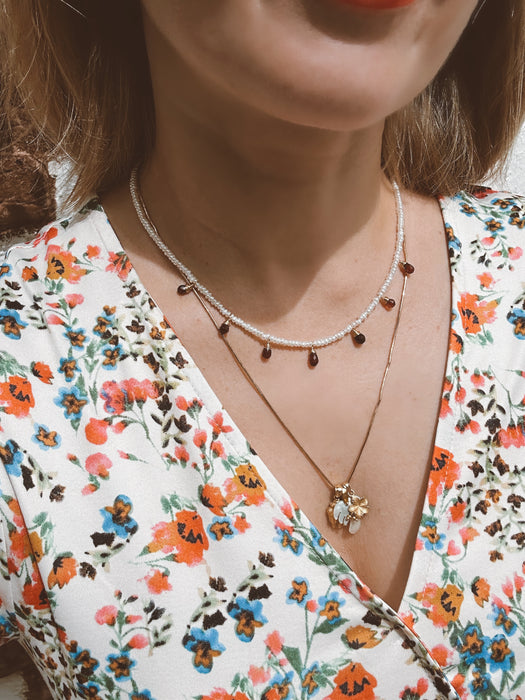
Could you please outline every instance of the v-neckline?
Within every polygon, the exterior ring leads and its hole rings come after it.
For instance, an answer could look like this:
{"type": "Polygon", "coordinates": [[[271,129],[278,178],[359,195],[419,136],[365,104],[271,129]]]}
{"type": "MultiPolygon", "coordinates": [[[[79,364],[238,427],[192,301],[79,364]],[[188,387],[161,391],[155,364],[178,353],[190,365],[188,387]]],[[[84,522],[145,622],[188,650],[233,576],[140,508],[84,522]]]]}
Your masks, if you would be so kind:
{"type": "MultiPolygon", "coordinates": [[[[188,365],[184,369],[185,377],[193,387],[211,415],[218,411],[223,413],[232,429],[228,436],[228,441],[236,452],[243,454],[251,443],[237,425],[198,366],[161,309],[142,281],[130,258],[127,279],[133,278],[133,283],[151,302],[151,313],[155,316],[158,324],[163,321],[167,322],[177,338],[179,348],[188,361],[188,365]]],[[[429,471],[426,483],[425,496],[419,520],[418,530],[412,549],[412,557],[406,582],[398,609],[395,610],[366,584],[331,543],[330,538],[321,533],[339,562],[344,565],[354,580],[366,589],[371,591],[376,601],[382,606],[395,614],[401,624],[406,627],[401,615],[407,608],[409,594],[425,584],[427,571],[421,573],[417,544],[421,525],[427,509],[431,475],[429,471]]],[[[254,455],[257,467],[267,486],[267,491],[274,503],[278,506],[284,502],[296,503],[286,489],[259,455],[254,455]]],[[[441,384],[441,397],[444,393],[447,379],[450,375],[453,356],[450,340],[453,329],[454,309],[458,302],[455,281],[455,272],[449,264],[450,300],[447,354],[441,384]]],[[[104,231],[97,220],[94,227],[107,251],[126,251],[99,200],[98,205],[104,217],[104,231]]],[[[447,430],[442,417],[438,414],[435,421],[434,439],[432,445],[432,455],[438,446],[443,447],[443,433],[447,430]]],[[[446,235],[446,203],[451,198],[438,198],[444,237],[446,235]]],[[[319,530],[311,521],[301,506],[297,503],[300,520],[315,531],[319,530]]],[[[451,248],[447,241],[447,249],[451,248]]]]}

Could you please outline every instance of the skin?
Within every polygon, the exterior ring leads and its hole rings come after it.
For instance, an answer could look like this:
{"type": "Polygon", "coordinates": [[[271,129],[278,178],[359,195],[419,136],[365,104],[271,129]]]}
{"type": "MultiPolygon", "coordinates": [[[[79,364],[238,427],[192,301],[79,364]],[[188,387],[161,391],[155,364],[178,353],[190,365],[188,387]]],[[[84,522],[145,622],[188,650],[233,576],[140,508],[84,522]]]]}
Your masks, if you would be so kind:
{"type": "MultiPolygon", "coordinates": [[[[380,149],[384,118],[408,102],[431,80],[457,41],[477,3],[473,0],[416,0],[410,5],[381,10],[328,0],[142,0],[156,108],[158,140],[141,176],[141,185],[146,204],[165,242],[229,309],[269,332],[293,338],[320,337],[341,329],[367,306],[388,271],[395,239],[395,213],[391,189],[380,169],[380,149]]],[[[351,484],[372,502],[372,509],[356,537],[329,528],[324,512],[331,493],[241,375],[192,295],[181,301],[174,292],[181,279],[140,229],[124,185],[102,199],[111,221],[140,276],[226,408],[276,478],[364,581],[396,609],[399,605],[409,572],[428,474],[446,356],[450,310],[448,265],[442,219],[436,201],[404,192],[409,257],[418,269],[410,283],[391,372],[374,428],[351,484]],[[422,354],[420,342],[435,341],[422,354]]],[[[307,370],[305,353],[274,352],[269,363],[259,361],[260,346],[235,329],[228,335],[238,354],[293,433],[334,482],[344,481],[368,428],[396,316],[379,308],[366,323],[367,344],[357,351],[348,340],[321,351],[319,368],[307,370]]],[[[399,299],[401,275],[397,275],[390,294],[399,299]]]]}

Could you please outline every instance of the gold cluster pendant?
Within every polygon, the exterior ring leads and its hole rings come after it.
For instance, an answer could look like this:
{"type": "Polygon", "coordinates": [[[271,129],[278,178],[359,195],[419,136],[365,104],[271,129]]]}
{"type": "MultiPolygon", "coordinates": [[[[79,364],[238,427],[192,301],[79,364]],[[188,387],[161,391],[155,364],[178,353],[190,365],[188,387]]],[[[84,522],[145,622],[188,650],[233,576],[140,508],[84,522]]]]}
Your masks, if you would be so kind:
{"type": "Polygon", "coordinates": [[[362,519],[366,516],[369,511],[369,503],[367,499],[358,495],[351,487],[349,483],[345,482],[334,487],[333,497],[327,509],[327,514],[330,525],[335,528],[345,527],[350,534],[355,534],[359,531],[362,519]]]}

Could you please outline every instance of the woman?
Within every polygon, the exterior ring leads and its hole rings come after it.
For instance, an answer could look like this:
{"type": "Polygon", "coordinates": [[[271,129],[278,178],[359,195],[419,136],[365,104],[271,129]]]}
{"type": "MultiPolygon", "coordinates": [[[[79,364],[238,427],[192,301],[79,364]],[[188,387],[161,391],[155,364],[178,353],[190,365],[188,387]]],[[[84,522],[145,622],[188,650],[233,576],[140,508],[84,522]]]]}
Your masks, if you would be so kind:
{"type": "Polygon", "coordinates": [[[56,697],[201,698],[516,698],[525,691],[522,527],[524,418],[522,249],[523,199],[473,187],[505,152],[522,120],[525,13],[520,2],[423,0],[202,0],[133,4],[4,2],[9,86],[17,85],[49,143],[67,151],[75,163],[77,214],[44,229],[36,241],[9,250],[2,264],[2,401],[3,635],[24,642],[56,697]]]}

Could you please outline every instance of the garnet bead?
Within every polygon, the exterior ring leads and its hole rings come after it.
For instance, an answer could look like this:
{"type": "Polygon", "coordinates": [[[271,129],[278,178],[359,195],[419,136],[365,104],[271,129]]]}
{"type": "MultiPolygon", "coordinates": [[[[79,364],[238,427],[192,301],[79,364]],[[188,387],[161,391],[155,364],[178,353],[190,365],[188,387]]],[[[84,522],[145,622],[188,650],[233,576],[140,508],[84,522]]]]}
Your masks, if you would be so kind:
{"type": "Polygon", "coordinates": [[[194,286],[193,284],[181,284],[177,289],[177,293],[180,295],[186,295],[190,293],[193,290],[194,286]]]}
{"type": "Polygon", "coordinates": [[[220,325],[219,329],[219,333],[223,336],[227,334],[229,332],[230,328],[230,324],[228,320],[226,320],[220,325]]]}
{"type": "Polygon", "coordinates": [[[319,359],[317,354],[313,348],[309,353],[308,357],[308,361],[309,365],[313,368],[317,366],[319,362],[319,359]]]}
{"type": "Polygon", "coordinates": [[[382,297],[380,301],[384,308],[389,310],[394,308],[396,304],[395,300],[392,298],[384,296],[385,297],[382,297]]]}
{"type": "Polygon", "coordinates": [[[404,275],[412,275],[415,270],[414,266],[410,263],[406,261],[403,261],[399,263],[400,267],[401,270],[404,275]]]}
{"type": "Polygon", "coordinates": [[[262,358],[266,360],[268,360],[271,356],[272,352],[270,344],[269,343],[263,348],[262,353],[262,358]]]}
{"type": "Polygon", "coordinates": [[[366,336],[362,333],[354,329],[354,330],[351,331],[352,338],[354,342],[358,345],[360,345],[364,344],[366,340],[366,336]]]}

